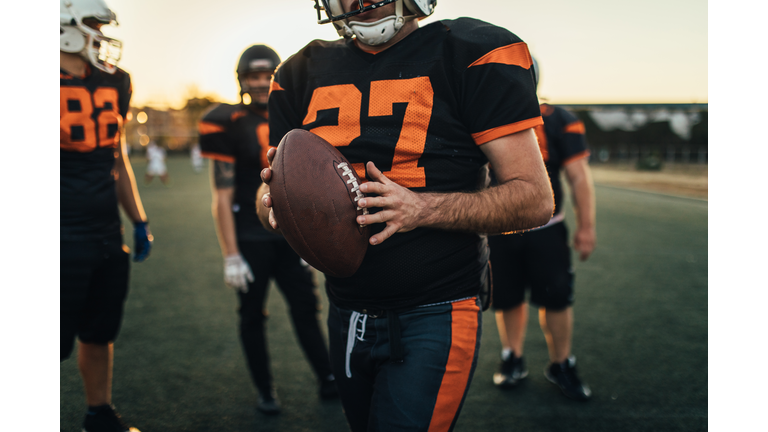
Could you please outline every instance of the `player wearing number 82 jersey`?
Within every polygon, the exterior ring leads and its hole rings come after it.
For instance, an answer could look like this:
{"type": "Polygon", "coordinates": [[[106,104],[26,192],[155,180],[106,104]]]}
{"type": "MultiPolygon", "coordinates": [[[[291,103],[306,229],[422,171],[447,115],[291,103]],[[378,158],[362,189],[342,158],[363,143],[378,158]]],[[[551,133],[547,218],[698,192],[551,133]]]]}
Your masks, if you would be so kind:
{"type": "Polygon", "coordinates": [[[120,222],[114,176],[110,174],[115,166],[115,156],[119,149],[124,119],[128,112],[131,93],[130,75],[119,69],[112,75],[97,69],[88,67],[88,76],[76,77],[64,71],[60,71],[61,115],[60,125],[61,193],[61,240],[97,239],[107,235],[120,234],[120,222]]]}

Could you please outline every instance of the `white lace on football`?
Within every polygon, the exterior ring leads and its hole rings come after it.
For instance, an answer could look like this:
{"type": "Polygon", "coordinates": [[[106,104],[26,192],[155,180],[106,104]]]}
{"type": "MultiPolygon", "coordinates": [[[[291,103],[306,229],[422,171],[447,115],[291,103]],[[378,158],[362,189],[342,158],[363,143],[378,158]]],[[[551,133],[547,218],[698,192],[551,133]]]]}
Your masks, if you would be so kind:
{"type": "MultiPolygon", "coordinates": [[[[353,202],[357,203],[360,199],[364,197],[363,193],[359,189],[359,185],[356,178],[355,179],[354,173],[350,168],[347,163],[343,162],[336,167],[339,169],[343,169],[342,174],[348,177],[347,184],[352,184],[351,192],[354,192],[356,195],[353,202]]],[[[369,214],[367,208],[362,208],[357,205],[357,210],[363,210],[363,214],[365,215],[369,214]]]]}

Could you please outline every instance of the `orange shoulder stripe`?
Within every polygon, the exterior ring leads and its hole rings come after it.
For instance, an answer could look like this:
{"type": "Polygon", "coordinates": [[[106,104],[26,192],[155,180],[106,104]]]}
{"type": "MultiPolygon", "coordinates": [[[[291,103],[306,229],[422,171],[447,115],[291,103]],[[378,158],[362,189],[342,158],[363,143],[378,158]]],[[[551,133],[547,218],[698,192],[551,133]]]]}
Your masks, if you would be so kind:
{"type": "Polygon", "coordinates": [[[479,308],[475,302],[475,298],[469,299],[452,303],[451,322],[451,335],[452,341],[443,377],[441,382],[428,432],[448,431],[455,418],[467,390],[471,365],[474,359],[477,340],[479,308]]]}
{"type": "Polygon", "coordinates": [[[270,93],[273,91],[284,91],[284,90],[280,85],[280,84],[273,79],[270,84],[270,88],[269,91],[270,93]]]}
{"type": "Polygon", "coordinates": [[[247,115],[247,112],[244,110],[237,110],[239,111],[235,111],[230,117],[230,121],[233,122],[235,122],[238,118],[243,117],[247,115]]]}
{"type": "Polygon", "coordinates": [[[221,133],[225,132],[225,128],[223,126],[213,123],[201,121],[198,125],[198,130],[201,135],[204,135],[216,133],[221,133]]]}
{"type": "Polygon", "coordinates": [[[516,65],[528,70],[532,64],[532,59],[528,49],[526,43],[522,42],[517,43],[501,47],[493,50],[488,53],[468,66],[468,68],[471,67],[485,64],[496,63],[510,65],[516,65]]]}
{"type": "Polygon", "coordinates": [[[201,156],[207,158],[229,163],[235,163],[235,158],[232,156],[225,155],[217,153],[207,152],[201,152],[201,156]]]}
{"type": "Polygon", "coordinates": [[[564,166],[570,163],[589,156],[590,154],[589,149],[584,151],[570,157],[567,159],[563,161],[562,165],[564,166]]]}
{"type": "Polygon", "coordinates": [[[481,145],[498,138],[518,132],[543,124],[543,120],[541,116],[535,117],[510,124],[494,128],[484,131],[472,134],[473,139],[477,145],[481,145]]]}
{"type": "Polygon", "coordinates": [[[574,122],[567,125],[566,126],[563,131],[564,133],[585,134],[585,127],[582,121],[579,120],[574,122]]]}

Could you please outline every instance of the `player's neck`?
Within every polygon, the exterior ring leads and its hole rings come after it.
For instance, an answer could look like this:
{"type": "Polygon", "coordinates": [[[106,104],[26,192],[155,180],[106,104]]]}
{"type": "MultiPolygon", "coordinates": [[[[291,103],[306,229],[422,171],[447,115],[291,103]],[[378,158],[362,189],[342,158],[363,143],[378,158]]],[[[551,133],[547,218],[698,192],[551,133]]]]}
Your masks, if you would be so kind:
{"type": "Polygon", "coordinates": [[[65,53],[60,51],[60,68],[68,73],[73,76],[80,77],[84,77],[88,70],[87,64],[83,58],[80,55],[71,53],[65,53]]]}
{"type": "Polygon", "coordinates": [[[417,20],[413,20],[407,21],[392,39],[385,43],[380,45],[372,46],[362,43],[357,39],[355,39],[355,43],[358,48],[367,53],[377,54],[393,46],[400,41],[419,28],[419,24],[417,20]]]}

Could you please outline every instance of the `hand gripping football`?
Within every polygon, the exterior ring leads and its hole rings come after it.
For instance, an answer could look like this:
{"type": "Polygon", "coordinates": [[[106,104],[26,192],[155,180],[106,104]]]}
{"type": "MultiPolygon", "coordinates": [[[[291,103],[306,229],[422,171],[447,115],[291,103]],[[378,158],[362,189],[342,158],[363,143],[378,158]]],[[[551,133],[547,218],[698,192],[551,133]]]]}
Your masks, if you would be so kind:
{"type": "Polygon", "coordinates": [[[322,138],[303,129],[294,129],[285,135],[278,146],[272,165],[272,178],[269,184],[275,218],[285,238],[293,249],[309,264],[325,274],[336,277],[349,277],[357,271],[367,250],[370,235],[368,227],[361,228],[356,221],[357,215],[368,214],[367,210],[357,207],[357,201],[364,196],[359,190],[360,180],[344,156],[334,147],[322,138]]]}

